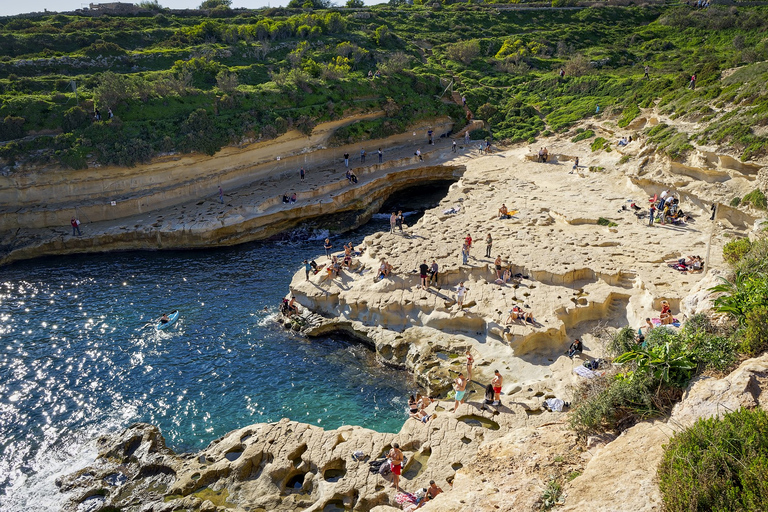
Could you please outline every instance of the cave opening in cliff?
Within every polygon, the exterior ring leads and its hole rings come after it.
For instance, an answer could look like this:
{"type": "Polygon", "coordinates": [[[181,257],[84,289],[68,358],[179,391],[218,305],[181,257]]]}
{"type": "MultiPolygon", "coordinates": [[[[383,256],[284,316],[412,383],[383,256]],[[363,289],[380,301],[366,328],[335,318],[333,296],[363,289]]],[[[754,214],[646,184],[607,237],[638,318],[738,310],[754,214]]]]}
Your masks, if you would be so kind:
{"type": "MultiPolygon", "coordinates": [[[[421,216],[425,210],[432,208],[437,207],[440,203],[447,195],[450,187],[457,180],[440,180],[436,181],[431,181],[401,189],[393,193],[385,200],[378,213],[388,213],[401,211],[421,216]]],[[[410,216],[407,223],[412,224],[418,219],[410,216]]]]}

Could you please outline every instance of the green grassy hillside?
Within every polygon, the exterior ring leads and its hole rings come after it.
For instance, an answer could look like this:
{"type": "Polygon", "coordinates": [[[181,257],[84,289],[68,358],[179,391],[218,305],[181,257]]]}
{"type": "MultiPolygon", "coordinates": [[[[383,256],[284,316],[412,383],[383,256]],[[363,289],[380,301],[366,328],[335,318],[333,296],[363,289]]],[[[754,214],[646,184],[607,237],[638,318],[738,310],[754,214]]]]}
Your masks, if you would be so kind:
{"type": "Polygon", "coordinates": [[[452,80],[454,89],[465,96],[474,115],[489,122],[494,140],[532,141],[541,133],[566,131],[581,118],[618,112],[621,126],[629,124],[645,107],[657,105],[663,114],[700,122],[700,133],[680,134],[673,128],[657,129],[653,141],[675,158],[697,143],[732,145],[744,160],[761,155],[768,149],[764,128],[768,121],[768,62],[768,7],[692,9],[686,6],[608,7],[558,10],[546,9],[516,10],[462,3],[437,7],[378,6],[370,9],[230,11],[147,12],[132,16],[34,15],[0,19],[0,141],[0,157],[10,166],[21,160],[83,168],[92,160],[102,164],[133,165],[160,153],[197,151],[213,154],[225,145],[276,136],[294,127],[308,134],[317,123],[357,112],[385,109],[387,118],[356,123],[337,132],[333,141],[339,144],[398,133],[411,122],[438,115],[451,115],[464,125],[464,110],[441,94],[452,80]],[[696,90],[685,89],[691,73],[698,77],[696,90]],[[651,67],[651,80],[642,79],[645,64],[651,67]],[[380,79],[367,79],[369,70],[383,73],[380,79]],[[102,121],[92,119],[95,107],[101,111],[102,121]]]}

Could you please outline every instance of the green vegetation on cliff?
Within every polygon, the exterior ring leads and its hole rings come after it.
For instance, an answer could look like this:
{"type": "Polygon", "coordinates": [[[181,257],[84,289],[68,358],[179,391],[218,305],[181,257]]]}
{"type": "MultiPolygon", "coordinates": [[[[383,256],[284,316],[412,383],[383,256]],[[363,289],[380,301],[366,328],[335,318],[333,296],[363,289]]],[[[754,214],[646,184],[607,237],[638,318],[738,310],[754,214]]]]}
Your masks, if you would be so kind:
{"type": "Polygon", "coordinates": [[[666,116],[699,121],[701,132],[687,135],[660,124],[648,137],[674,159],[692,148],[691,142],[733,145],[745,159],[766,153],[767,139],[758,128],[768,124],[768,65],[760,61],[768,58],[768,11],[765,7],[692,9],[685,6],[603,7],[554,10],[545,8],[513,9],[458,3],[439,7],[385,5],[364,9],[294,9],[232,10],[224,5],[205,11],[169,11],[148,3],[144,12],[134,15],[45,14],[0,19],[0,139],[5,140],[0,155],[8,165],[23,159],[83,168],[92,160],[104,164],[133,165],[159,153],[196,151],[212,154],[226,145],[276,137],[292,127],[308,134],[317,123],[355,113],[385,110],[386,117],[345,127],[333,137],[336,145],[399,133],[411,123],[439,115],[451,115],[461,128],[465,111],[451,99],[449,88],[466,97],[474,117],[486,120],[496,141],[533,141],[541,132],[566,132],[574,123],[592,116],[616,115],[619,126],[629,127],[645,108],[657,105],[666,116]],[[696,90],[685,88],[692,73],[698,75],[696,90]],[[649,65],[651,80],[642,79],[644,65],[649,65]],[[368,79],[368,72],[382,71],[382,78],[368,79]],[[102,120],[93,120],[94,109],[99,109],[102,120]]]}
{"type": "Polygon", "coordinates": [[[622,364],[621,368],[609,367],[604,375],[584,382],[576,391],[574,402],[575,407],[570,417],[571,426],[582,436],[627,428],[639,420],[665,414],[678,399],[693,377],[705,372],[719,374],[732,370],[739,361],[768,351],[768,237],[761,237],[752,242],[746,239],[737,240],[724,245],[723,256],[733,269],[732,275],[710,290],[716,297],[713,304],[715,312],[725,315],[728,322],[715,324],[705,315],[701,314],[690,317],[679,331],[662,326],[650,330],[641,344],[636,336],[636,330],[627,327],[610,336],[607,350],[614,362],[622,364]]]}

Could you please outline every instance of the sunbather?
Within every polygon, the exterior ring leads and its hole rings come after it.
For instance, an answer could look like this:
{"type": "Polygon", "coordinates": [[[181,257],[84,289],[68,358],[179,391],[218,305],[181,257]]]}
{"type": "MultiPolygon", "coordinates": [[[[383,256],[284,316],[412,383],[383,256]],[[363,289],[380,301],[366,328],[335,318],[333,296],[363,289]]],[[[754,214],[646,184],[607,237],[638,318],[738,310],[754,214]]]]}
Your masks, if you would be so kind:
{"type": "Polygon", "coordinates": [[[671,312],[671,308],[667,300],[663,300],[661,303],[662,306],[660,314],[661,325],[668,325],[674,323],[674,318],[671,312]]]}

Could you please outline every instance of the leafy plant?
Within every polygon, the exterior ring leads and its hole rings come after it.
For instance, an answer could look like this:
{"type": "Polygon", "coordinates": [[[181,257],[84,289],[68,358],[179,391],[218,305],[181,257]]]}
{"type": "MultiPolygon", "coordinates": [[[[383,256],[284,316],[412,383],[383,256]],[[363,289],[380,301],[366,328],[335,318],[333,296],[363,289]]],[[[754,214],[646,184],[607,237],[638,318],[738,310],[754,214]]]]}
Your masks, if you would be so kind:
{"type": "Polygon", "coordinates": [[[658,469],[659,485],[665,510],[674,511],[709,510],[735,511],[768,510],[768,481],[765,477],[768,472],[768,413],[758,408],[753,410],[742,409],[726,414],[721,418],[700,419],[690,428],[675,435],[665,449],[664,455],[658,469]]]}
{"type": "Polygon", "coordinates": [[[740,322],[743,326],[748,312],[759,307],[768,306],[768,276],[761,273],[747,274],[737,270],[732,281],[722,278],[720,284],[710,288],[710,292],[723,294],[714,300],[714,307],[716,311],[727,314],[740,322]]]}
{"type": "Polygon", "coordinates": [[[742,199],[742,203],[750,205],[757,209],[764,210],[768,207],[768,203],[765,196],[763,192],[758,189],[756,189],[746,194],[742,199]]]}
{"type": "Polygon", "coordinates": [[[750,251],[752,244],[748,238],[743,238],[731,241],[725,244],[723,248],[723,257],[727,263],[734,265],[740,261],[742,257],[750,251]]]}
{"type": "Polygon", "coordinates": [[[584,130],[579,133],[570,140],[575,143],[581,141],[581,140],[585,140],[594,136],[594,131],[590,130],[584,130]]]}
{"type": "Polygon", "coordinates": [[[652,379],[663,384],[670,384],[680,387],[686,385],[696,367],[691,355],[683,351],[675,350],[675,346],[671,343],[664,344],[647,349],[635,348],[616,358],[614,362],[621,364],[632,361],[636,363],[637,367],[635,371],[651,375],[652,379]]]}

